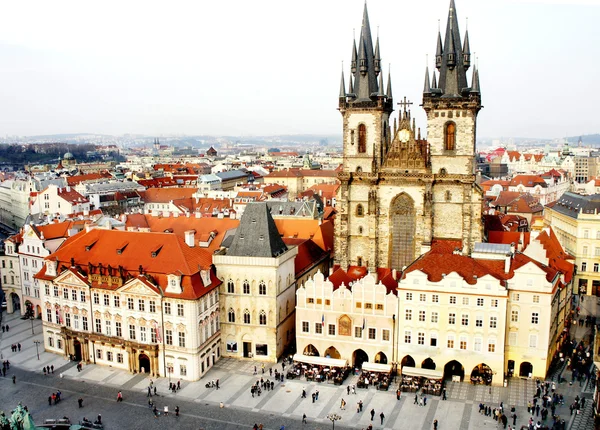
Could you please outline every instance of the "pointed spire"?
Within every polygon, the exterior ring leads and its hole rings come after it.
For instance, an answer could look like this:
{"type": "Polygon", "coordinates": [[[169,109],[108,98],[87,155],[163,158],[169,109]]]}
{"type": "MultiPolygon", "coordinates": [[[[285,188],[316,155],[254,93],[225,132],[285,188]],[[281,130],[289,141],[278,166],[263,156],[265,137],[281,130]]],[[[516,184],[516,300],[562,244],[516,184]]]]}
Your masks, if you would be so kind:
{"type": "Polygon", "coordinates": [[[340,89],[339,98],[341,99],[346,97],[345,88],[345,84],[343,68],[342,70],[341,76],[340,89]]]}
{"type": "Polygon", "coordinates": [[[356,73],[357,69],[357,56],[358,56],[356,44],[356,40],[353,40],[352,56],[351,65],[351,73],[354,74],[356,73]]]}
{"type": "Polygon", "coordinates": [[[479,75],[478,70],[476,66],[473,67],[472,84],[471,93],[480,93],[480,88],[479,75]]]}
{"type": "Polygon", "coordinates": [[[388,75],[387,88],[386,95],[388,99],[392,99],[392,93],[391,74],[391,68],[389,65],[388,70],[388,75]]]}
{"type": "Polygon", "coordinates": [[[385,96],[384,89],[383,78],[383,74],[379,74],[379,84],[378,97],[383,97],[385,96]]]}
{"type": "MultiPolygon", "coordinates": [[[[438,38],[436,52],[436,68],[439,70],[441,68],[443,59],[443,50],[441,34],[440,30],[438,28],[438,38]]],[[[439,22],[438,20],[438,24],[439,26],[439,22]]]]}
{"type": "Polygon", "coordinates": [[[349,78],[349,89],[348,94],[354,94],[353,81],[353,77],[352,74],[349,78]]]}
{"type": "Polygon", "coordinates": [[[379,42],[379,38],[377,35],[374,57],[374,70],[377,76],[379,74],[381,70],[381,66],[380,61],[381,63],[380,53],[379,42]]]}
{"type": "Polygon", "coordinates": [[[438,88],[436,76],[436,72],[434,70],[433,75],[431,88],[434,88],[432,89],[438,88]]]}
{"type": "Polygon", "coordinates": [[[365,75],[367,74],[368,68],[368,58],[364,39],[361,39],[359,47],[359,55],[358,59],[359,65],[359,70],[360,74],[365,75]]]}
{"type": "Polygon", "coordinates": [[[438,83],[444,97],[461,97],[464,90],[468,87],[463,54],[457,16],[454,0],[450,0],[450,4],[443,48],[443,52],[441,66],[439,69],[440,74],[438,83]]]}
{"type": "Polygon", "coordinates": [[[429,77],[429,73],[428,66],[426,66],[425,79],[424,88],[423,93],[427,94],[431,92],[430,82],[429,77]]]}
{"type": "Polygon", "coordinates": [[[468,70],[471,64],[470,57],[471,57],[468,30],[467,30],[465,34],[465,38],[463,48],[463,58],[464,70],[468,70]]]}

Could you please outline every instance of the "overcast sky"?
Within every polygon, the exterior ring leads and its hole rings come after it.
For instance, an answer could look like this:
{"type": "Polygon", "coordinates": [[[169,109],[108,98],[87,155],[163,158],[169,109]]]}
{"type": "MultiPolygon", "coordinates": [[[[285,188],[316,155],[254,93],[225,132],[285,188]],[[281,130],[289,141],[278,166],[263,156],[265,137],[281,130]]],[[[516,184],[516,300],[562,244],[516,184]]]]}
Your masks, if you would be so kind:
{"type": "MultiPolygon", "coordinates": [[[[336,111],[342,62],[348,79],[353,31],[360,32],[364,0],[305,0],[294,2],[284,0],[108,1],[52,1],[8,1],[0,3],[0,98],[0,135],[28,135],[83,132],[104,133],[255,135],[314,133],[341,134],[341,115],[336,111]]],[[[550,138],[599,132],[595,101],[599,93],[600,0],[456,0],[460,31],[464,35],[467,19],[472,52],[477,53],[484,108],[479,115],[478,137],[520,136],[550,138]]],[[[426,126],[420,104],[427,53],[432,67],[439,19],[444,33],[450,0],[368,0],[368,10],[374,38],[379,28],[382,62],[386,74],[390,62],[395,102],[406,96],[414,102],[413,112],[423,130],[426,126]]]]}

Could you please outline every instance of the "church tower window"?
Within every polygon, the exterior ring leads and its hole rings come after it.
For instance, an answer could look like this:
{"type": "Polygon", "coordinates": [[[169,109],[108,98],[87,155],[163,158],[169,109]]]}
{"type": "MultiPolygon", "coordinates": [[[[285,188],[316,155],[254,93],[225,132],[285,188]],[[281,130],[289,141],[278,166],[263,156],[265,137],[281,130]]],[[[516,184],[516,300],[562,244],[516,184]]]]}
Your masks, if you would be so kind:
{"type": "Polygon", "coordinates": [[[391,222],[390,248],[390,268],[401,269],[413,262],[415,254],[414,238],[416,227],[416,217],[414,203],[413,199],[405,193],[399,195],[392,201],[390,210],[391,222]]]}
{"type": "Polygon", "coordinates": [[[361,153],[365,153],[366,151],[366,127],[364,124],[360,124],[358,128],[358,152],[361,153]]]}
{"type": "Polygon", "coordinates": [[[456,138],[456,126],[454,122],[447,122],[444,127],[445,133],[444,139],[445,145],[445,149],[449,151],[455,150],[456,138]]]}
{"type": "Polygon", "coordinates": [[[234,323],[235,321],[235,313],[233,309],[234,308],[230,308],[228,312],[228,320],[230,323],[234,323]]]}
{"type": "Polygon", "coordinates": [[[364,215],[364,209],[362,205],[360,204],[358,204],[356,210],[356,216],[361,217],[365,216],[364,215]]]}

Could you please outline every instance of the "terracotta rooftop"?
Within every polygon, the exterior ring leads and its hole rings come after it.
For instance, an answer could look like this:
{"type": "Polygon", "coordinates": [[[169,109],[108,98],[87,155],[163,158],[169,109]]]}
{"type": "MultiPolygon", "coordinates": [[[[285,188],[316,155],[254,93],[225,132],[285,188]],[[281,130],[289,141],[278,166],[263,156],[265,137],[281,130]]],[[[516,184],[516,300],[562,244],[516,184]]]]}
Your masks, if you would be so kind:
{"type": "Polygon", "coordinates": [[[167,203],[171,201],[180,199],[185,198],[191,198],[193,194],[198,190],[194,188],[150,188],[144,191],[144,203],[167,203]]]}

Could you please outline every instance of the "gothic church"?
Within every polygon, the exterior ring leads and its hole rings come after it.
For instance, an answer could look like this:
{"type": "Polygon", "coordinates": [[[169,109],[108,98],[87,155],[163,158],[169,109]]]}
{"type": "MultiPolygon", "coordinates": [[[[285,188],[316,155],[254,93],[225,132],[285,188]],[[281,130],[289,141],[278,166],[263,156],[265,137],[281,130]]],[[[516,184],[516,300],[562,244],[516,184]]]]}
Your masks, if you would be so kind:
{"type": "Polygon", "coordinates": [[[366,3],[359,40],[353,43],[350,75],[347,88],[342,71],[338,108],[343,118],[343,170],[338,174],[341,184],[337,197],[338,218],[335,224],[335,263],[345,270],[350,266],[367,266],[372,273],[378,268],[401,269],[429,250],[434,239],[449,239],[462,243],[463,251],[470,252],[475,243],[482,240],[481,208],[482,192],[475,182],[475,166],[476,119],[481,106],[478,72],[474,66],[470,86],[467,79],[467,71],[471,65],[468,31],[462,43],[454,4],[451,0],[444,40],[439,32],[432,80],[426,69],[422,105],[427,115],[427,139],[422,138],[404,98],[399,117],[392,120],[393,102],[390,74],[384,89],[379,37],[373,45],[366,3]]]}

